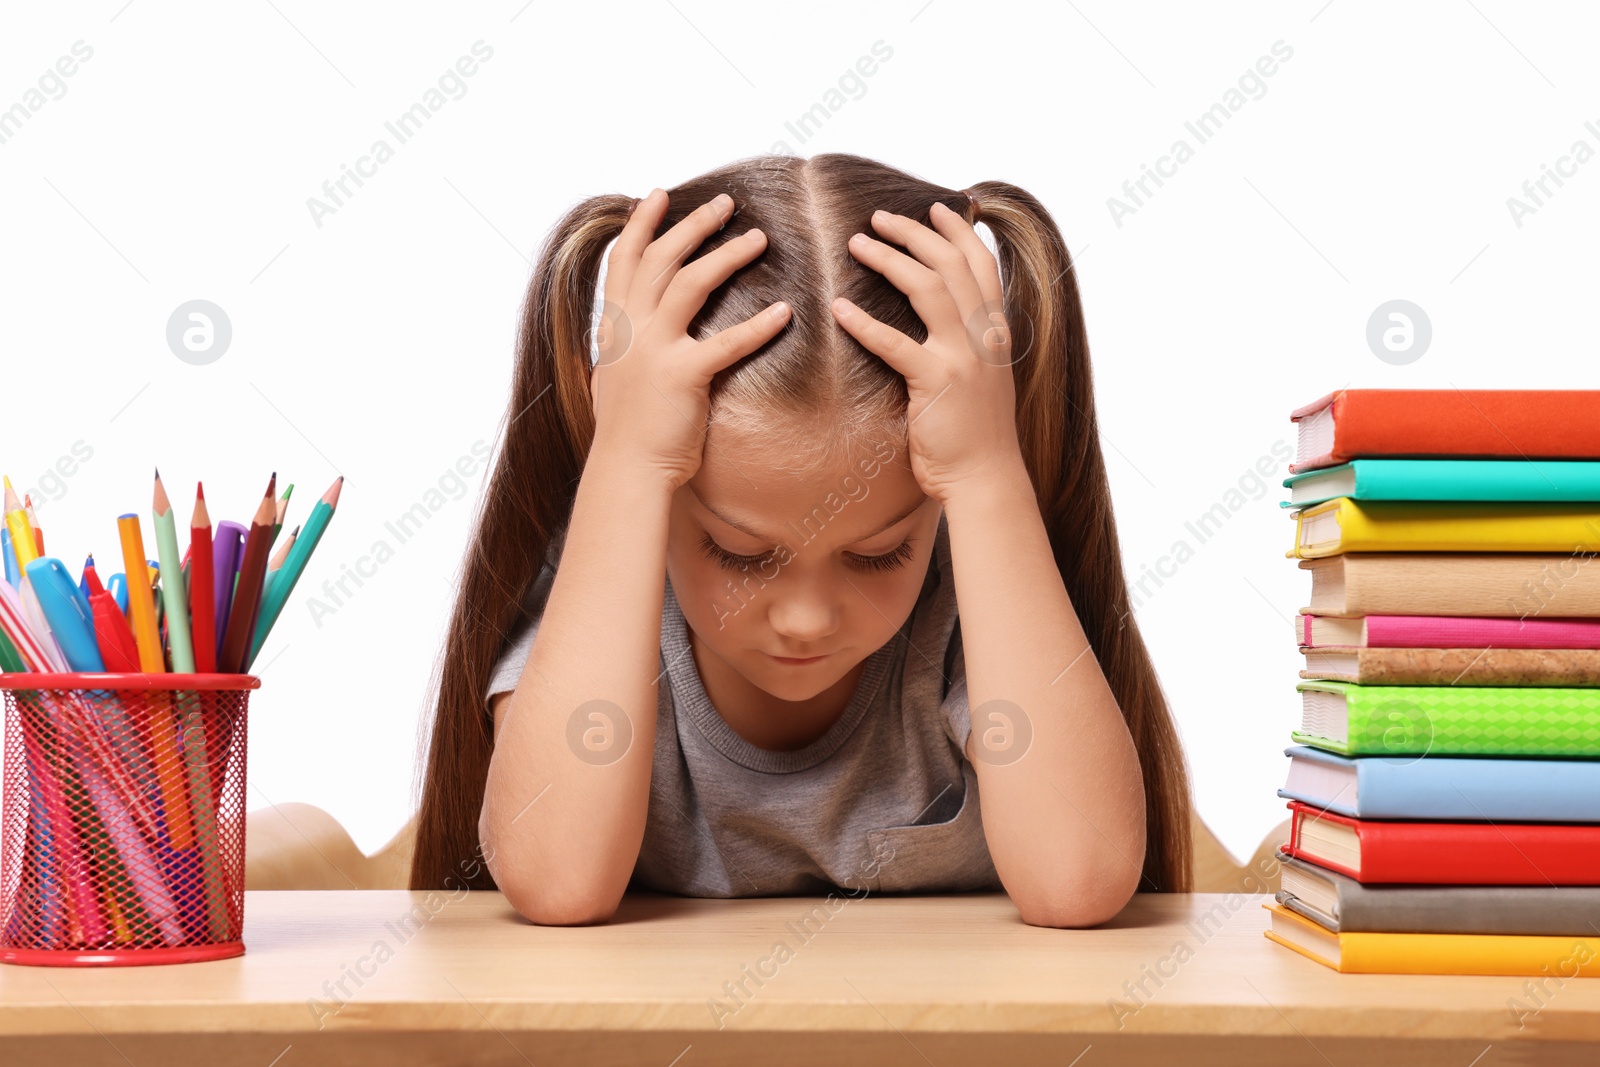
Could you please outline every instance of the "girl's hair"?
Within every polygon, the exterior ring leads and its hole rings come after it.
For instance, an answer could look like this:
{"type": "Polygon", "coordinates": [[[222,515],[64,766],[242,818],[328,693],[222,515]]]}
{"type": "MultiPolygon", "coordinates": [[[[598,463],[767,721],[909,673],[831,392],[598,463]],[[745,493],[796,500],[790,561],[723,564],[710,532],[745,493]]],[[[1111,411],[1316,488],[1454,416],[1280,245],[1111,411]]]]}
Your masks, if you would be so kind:
{"type": "MultiPolygon", "coordinates": [[[[512,387],[500,447],[467,553],[443,653],[435,672],[437,694],[425,764],[410,887],[494,889],[476,834],[493,742],[484,690],[553,539],[564,531],[595,427],[590,392],[590,345],[601,256],[623,227],[636,200],[617,194],[586,199],[567,212],[544,242],[523,307],[512,387]]],[[[904,442],[905,379],[836,324],[828,306],[840,294],[920,344],[928,333],[905,296],[880,274],[856,261],[846,246],[853,232],[875,233],[870,217],[879,208],[931,225],[929,209],[935,199],[972,220],[967,192],[936,185],[872,160],[844,153],[811,157],[761,156],[740,160],[668,189],[670,204],[657,236],[722,191],[734,197],[735,217],[687,258],[691,261],[755,226],[769,238],[765,251],[712,293],[688,330],[699,339],[736,324],[780,298],[792,305],[792,321],[762,349],[719,373],[710,385],[711,422],[777,421],[798,414],[818,416],[844,439],[894,425],[904,442]]],[[[1147,844],[1140,890],[1188,891],[1191,881],[1190,793],[1183,751],[1151,660],[1130,610],[1096,419],[1086,330],[1071,256],[1053,219],[1040,202],[1018,186],[992,180],[968,186],[993,237],[1003,284],[1003,311],[1012,332],[1018,438],[1060,574],[1139,753],[1146,799],[1147,844]]]]}

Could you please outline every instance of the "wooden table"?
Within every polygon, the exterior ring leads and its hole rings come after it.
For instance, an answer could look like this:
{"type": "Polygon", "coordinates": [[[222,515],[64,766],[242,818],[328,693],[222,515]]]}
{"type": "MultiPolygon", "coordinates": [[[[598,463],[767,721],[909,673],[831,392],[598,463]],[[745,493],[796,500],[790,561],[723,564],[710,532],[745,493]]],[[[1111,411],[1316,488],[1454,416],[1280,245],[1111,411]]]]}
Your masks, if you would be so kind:
{"type": "Polygon", "coordinates": [[[0,1062],[8,1066],[237,1064],[278,1067],[326,1063],[563,1065],[878,1064],[1110,1065],[1115,1064],[1406,1065],[1600,1064],[1600,980],[1571,979],[1531,1000],[1521,978],[1339,975],[1264,939],[1264,896],[1140,894],[1114,922],[1092,930],[1052,930],[1022,925],[1005,895],[891,896],[714,900],[631,894],[611,923],[592,927],[536,927],[521,921],[498,893],[247,892],[244,956],[229,960],[173,966],[88,969],[0,966],[0,1062]],[[1519,1024],[1508,1004],[1514,997],[1534,1011],[1519,1024]]]}

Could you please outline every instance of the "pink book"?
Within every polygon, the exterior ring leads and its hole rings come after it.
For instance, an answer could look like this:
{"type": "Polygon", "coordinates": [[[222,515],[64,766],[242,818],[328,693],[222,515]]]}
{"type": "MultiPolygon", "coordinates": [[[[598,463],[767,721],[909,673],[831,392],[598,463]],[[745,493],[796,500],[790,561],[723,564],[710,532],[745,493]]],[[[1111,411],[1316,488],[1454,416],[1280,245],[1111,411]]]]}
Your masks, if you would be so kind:
{"type": "Polygon", "coordinates": [[[1580,618],[1548,619],[1533,618],[1375,615],[1347,617],[1301,614],[1298,630],[1302,646],[1345,646],[1385,648],[1600,649],[1600,619],[1580,618]]]}

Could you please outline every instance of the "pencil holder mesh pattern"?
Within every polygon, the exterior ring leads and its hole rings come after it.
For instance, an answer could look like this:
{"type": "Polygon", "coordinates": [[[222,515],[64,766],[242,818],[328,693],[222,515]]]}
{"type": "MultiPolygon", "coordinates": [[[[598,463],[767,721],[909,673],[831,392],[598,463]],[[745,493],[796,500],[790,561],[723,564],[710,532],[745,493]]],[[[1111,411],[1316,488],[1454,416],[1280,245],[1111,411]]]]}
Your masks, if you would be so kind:
{"type": "Polygon", "coordinates": [[[0,674],[6,704],[3,804],[0,814],[0,962],[78,966],[188,962],[240,955],[244,887],[247,700],[260,679],[248,675],[140,674],[0,674]]]}

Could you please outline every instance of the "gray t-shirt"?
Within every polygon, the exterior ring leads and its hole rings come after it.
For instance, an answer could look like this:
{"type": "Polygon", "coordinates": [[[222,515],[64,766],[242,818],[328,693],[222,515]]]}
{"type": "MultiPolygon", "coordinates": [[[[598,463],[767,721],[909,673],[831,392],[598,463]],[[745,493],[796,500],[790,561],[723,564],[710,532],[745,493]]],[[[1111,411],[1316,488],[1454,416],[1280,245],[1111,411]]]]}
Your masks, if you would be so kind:
{"type": "MultiPolygon", "coordinates": [[[[889,641],[872,655],[844,712],[826,734],[800,750],[776,751],[758,748],[734,733],[709,702],[690,650],[685,621],[668,577],[661,615],[661,669],[655,746],[646,829],[630,885],[700,898],[820,894],[836,887],[859,892],[1002,890],[982,829],[976,773],[964,755],[970,722],[946,519],[941,515],[927,576],[911,615],[889,641]]],[[[494,670],[485,700],[514,688],[521,675],[560,557],[559,537],[523,601],[530,618],[514,631],[494,670]]]]}

